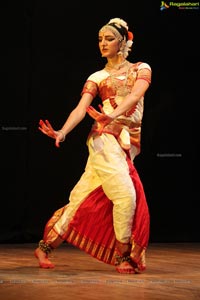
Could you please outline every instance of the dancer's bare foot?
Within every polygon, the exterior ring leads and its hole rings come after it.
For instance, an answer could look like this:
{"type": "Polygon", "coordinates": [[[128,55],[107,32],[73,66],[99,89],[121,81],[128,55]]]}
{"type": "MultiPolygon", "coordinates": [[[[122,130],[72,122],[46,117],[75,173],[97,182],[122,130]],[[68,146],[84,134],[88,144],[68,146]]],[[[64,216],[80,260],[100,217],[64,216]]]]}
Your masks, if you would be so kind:
{"type": "Polygon", "coordinates": [[[135,272],[135,270],[128,261],[123,261],[125,262],[121,262],[116,268],[116,269],[119,273],[126,274],[134,274],[135,272]]]}
{"type": "Polygon", "coordinates": [[[55,266],[55,265],[51,263],[51,262],[48,258],[47,254],[44,252],[39,248],[37,248],[34,252],[35,257],[37,258],[39,262],[39,266],[42,268],[54,268],[55,266]]]}

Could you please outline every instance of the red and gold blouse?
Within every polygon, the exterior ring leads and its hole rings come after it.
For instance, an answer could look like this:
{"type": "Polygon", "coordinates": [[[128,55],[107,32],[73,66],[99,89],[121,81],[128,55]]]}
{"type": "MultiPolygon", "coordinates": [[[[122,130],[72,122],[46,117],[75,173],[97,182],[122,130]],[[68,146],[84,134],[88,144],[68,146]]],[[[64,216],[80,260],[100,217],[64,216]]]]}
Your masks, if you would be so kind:
{"type": "MultiPolygon", "coordinates": [[[[105,69],[96,72],[89,76],[85,83],[81,94],[90,93],[94,98],[97,96],[101,97],[104,113],[109,114],[123,101],[124,97],[130,93],[134,85],[137,80],[146,80],[150,85],[151,81],[151,68],[148,63],[139,62],[134,64],[129,63],[127,70],[122,69],[121,73],[118,71],[115,75],[110,73],[105,69]]],[[[131,144],[136,146],[140,152],[141,129],[141,125],[142,121],[144,106],[144,97],[143,95],[136,105],[135,105],[124,114],[120,116],[115,119],[109,124],[104,128],[104,132],[112,134],[117,138],[121,146],[126,150],[130,149],[131,144]]],[[[98,132],[97,127],[97,123],[95,122],[90,133],[90,135],[98,132]]]]}

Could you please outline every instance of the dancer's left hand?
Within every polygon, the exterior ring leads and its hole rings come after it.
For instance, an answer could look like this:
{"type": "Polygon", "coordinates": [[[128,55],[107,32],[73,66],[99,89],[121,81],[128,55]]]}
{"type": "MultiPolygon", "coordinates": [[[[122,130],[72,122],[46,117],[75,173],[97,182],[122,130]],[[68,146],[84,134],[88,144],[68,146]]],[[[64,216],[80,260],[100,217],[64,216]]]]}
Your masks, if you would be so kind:
{"type": "Polygon", "coordinates": [[[108,115],[104,114],[106,113],[104,112],[102,107],[100,105],[99,107],[101,111],[102,112],[99,112],[94,108],[91,106],[89,106],[86,110],[89,115],[95,120],[97,121],[98,125],[99,133],[101,134],[103,131],[104,127],[110,123],[113,119],[114,118],[112,118],[108,115]]]}

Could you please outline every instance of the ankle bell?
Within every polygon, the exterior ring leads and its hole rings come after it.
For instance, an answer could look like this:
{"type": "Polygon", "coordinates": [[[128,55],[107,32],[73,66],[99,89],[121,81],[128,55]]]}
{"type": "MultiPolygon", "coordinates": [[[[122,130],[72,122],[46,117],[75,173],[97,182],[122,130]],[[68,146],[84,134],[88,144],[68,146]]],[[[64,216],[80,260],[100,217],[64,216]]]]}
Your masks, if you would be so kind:
{"type": "Polygon", "coordinates": [[[116,260],[115,264],[116,266],[121,264],[121,263],[126,261],[130,263],[132,262],[131,257],[130,259],[130,255],[124,256],[117,255],[115,256],[116,260]]]}
{"type": "Polygon", "coordinates": [[[39,245],[39,249],[46,253],[47,254],[51,253],[52,251],[52,249],[50,245],[46,243],[42,240],[40,240],[39,245]]]}

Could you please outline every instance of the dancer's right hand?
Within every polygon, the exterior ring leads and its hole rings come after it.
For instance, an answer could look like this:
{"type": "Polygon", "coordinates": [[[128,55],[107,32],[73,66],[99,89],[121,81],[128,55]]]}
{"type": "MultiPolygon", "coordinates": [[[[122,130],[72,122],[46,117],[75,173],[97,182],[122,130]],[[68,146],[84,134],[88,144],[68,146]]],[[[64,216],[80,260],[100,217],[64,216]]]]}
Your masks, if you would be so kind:
{"type": "Polygon", "coordinates": [[[44,120],[40,120],[39,122],[39,126],[38,128],[41,132],[50,137],[54,139],[55,139],[55,143],[56,147],[60,147],[60,141],[61,143],[64,139],[63,133],[60,131],[55,131],[52,126],[48,120],[42,121],[44,120]]]}

